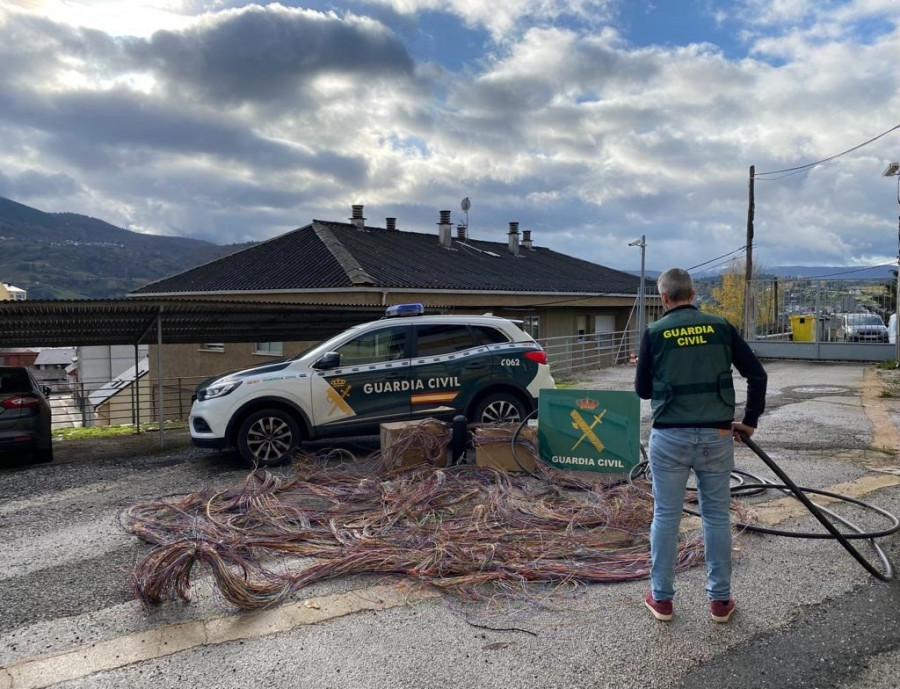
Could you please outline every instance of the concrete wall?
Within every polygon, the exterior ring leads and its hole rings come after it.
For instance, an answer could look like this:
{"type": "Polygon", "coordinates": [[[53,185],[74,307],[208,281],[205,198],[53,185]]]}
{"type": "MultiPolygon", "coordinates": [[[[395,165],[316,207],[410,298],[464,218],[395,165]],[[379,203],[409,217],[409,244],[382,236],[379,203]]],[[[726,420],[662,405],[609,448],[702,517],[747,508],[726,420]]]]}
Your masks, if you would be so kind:
{"type": "Polygon", "coordinates": [[[804,342],[776,341],[763,341],[755,340],[748,343],[760,359],[787,359],[833,361],[857,361],[870,362],[895,360],[897,354],[896,345],[883,343],[804,342]]]}
{"type": "MultiPolygon", "coordinates": [[[[163,345],[163,376],[167,381],[180,378],[191,381],[198,381],[229,371],[238,370],[254,365],[277,361],[283,358],[294,356],[317,343],[307,342],[283,342],[281,356],[253,353],[254,343],[225,343],[222,351],[211,351],[203,349],[200,344],[181,344],[163,345]]],[[[157,380],[157,345],[150,345],[150,379],[157,380]]]]}

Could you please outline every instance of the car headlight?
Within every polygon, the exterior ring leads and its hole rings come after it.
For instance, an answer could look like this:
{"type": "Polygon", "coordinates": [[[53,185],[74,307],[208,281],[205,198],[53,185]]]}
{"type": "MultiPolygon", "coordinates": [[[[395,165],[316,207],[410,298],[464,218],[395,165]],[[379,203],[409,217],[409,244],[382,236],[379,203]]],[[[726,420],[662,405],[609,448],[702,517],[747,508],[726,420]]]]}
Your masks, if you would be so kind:
{"type": "Polygon", "coordinates": [[[197,400],[202,401],[221,397],[229,394],[241,385],[241,381],[214,383],[208,387],[198,390],[197,395],[197,400]]]}

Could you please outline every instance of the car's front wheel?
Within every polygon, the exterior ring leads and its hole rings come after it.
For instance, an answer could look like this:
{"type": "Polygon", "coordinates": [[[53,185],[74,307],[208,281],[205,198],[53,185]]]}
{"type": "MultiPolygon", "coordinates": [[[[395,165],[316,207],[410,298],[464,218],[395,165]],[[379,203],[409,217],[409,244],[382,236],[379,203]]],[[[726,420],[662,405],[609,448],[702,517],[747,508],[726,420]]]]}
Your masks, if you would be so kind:
{"type": "Polygon", "coordinates": [[[299,445],[301,439],[300,429],[296,420],[288,413],[279,409],[263,409],[248,416],[241,425],[238,435],[238,448],[244,460],[254,466],[272,466],[287,463],[299,445]]]}
{"type": "Polygon", "coordinates": [[[475,423],[519,423],[527,413],[526,405],[517,397],[508,393],[494,393],[487,396],[477,405],[473,418],[475,423]]]}

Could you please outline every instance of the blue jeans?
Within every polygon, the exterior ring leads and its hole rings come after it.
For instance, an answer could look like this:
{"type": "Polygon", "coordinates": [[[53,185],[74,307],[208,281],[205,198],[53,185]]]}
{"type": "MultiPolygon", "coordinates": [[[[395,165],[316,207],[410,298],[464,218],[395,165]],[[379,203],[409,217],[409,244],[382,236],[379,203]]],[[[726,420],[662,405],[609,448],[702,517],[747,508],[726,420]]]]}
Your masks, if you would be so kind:
{"type": "Polygon", "coordinates": [[[679,533],[686,485],[692,468],[696,476],[707,566],[707,594],[710,600],[728,600],[731,596],[731,576],[730,473],[734,467],[734,442],[731,433],[712,428],[651,429],[649,446],[649,459],[654,499],[654,509],[650,535],[651,557],[651,590],[655,600],[672,600],[675,592],[674,582],[679,533]]]}

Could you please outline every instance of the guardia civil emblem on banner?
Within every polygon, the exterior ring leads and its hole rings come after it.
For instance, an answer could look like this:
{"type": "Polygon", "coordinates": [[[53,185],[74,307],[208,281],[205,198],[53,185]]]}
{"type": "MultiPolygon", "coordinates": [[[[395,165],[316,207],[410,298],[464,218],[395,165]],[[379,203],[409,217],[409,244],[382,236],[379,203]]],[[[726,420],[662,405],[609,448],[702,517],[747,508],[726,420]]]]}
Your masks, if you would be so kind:
{"type": "Polygon", "coordinates": [[[633,391],[574,390],[544,390],[540,391],[539,402],[538,439],[541,460],[559,469],[617,473],[626,473],[640,461],[640,400],[633,391]]]}

